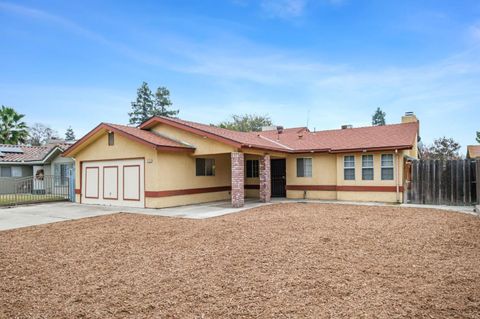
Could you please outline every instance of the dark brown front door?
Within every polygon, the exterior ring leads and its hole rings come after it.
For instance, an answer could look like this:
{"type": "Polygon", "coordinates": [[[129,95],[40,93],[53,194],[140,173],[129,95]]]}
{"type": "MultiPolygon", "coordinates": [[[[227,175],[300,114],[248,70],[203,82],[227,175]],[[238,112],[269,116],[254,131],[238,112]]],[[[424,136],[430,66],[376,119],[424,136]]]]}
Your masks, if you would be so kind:
{"type": "Polygon", "coordinates": [[[286,197],[286,159],[271,159],[271,197],[286,197]]]}

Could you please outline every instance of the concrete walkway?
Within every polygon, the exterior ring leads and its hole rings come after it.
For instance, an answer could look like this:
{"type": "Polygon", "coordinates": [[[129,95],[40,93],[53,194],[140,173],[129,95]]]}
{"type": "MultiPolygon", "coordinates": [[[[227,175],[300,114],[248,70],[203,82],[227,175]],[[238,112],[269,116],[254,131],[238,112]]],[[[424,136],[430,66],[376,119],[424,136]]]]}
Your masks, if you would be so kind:
{"type": "Polygon", "coordinates": [[[271,203],[262,203],[257,200],[246,200],[244,208],[232,208],[229,201],[224,201],[192,205],[159,209],[136,208],[79,204],[67,202],[29,205],[7,208],[0,208],[0,231],[5,230],[64,221],[118,213],[123,212],[158,216],[197,219],[202,219],[220,216],[238,212],[265,205],[281,203],[293,203],[298,202],[330,204],[351,205],[388,206],[442,209],[446,210],[478,215],[474,211],[472,206],[443,206],[402,204],[398,205],[393,204],[366,202],[350,202],[315,200],[290,200],[282,198],[283,199],[272,199],[271,203]]]}
{"type": "Polygon", "coordinates": [[[160,209],[154,209],[123,207],[79,204],[67,202],[27,205],[8,208],[0,208],[0,231],[5,230],[57,222],[118,213],[123,212],[143,214],[168,217],[175,217],[197,219],[209,218],[237,212],[267,204],[262,203],[257,200],[247,200],[244,207],[240,208],[232,208],[229,201],[217,202],[160,209]]]}

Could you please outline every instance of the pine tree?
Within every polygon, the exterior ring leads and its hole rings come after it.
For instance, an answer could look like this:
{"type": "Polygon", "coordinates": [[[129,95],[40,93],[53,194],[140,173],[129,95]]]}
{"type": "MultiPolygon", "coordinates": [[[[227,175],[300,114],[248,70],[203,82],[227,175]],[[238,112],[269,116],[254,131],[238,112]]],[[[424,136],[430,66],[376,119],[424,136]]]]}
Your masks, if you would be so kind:
{"type": "Polygon", "coordinates": [[[451,159],[460,159],[461,157],[459,153],[461,146],[458,142],[452,138],[442,137],[434,140],[433,144],[424,148],[422,156],[423,160],[424,159],[446,160],[451,159]]]}
{"type": "Polygon", "coordinates": [[[375,126],[381,126],[386,124],[385,118],[386,114],[386,113],[381,110],[379,106],[372,117],[372,125],[375,126]]]}
{"type": "Polygon", "coordinates": [[[147,83],[143,82],[141,86],[137,91],[137,96],[136,101],[131,103],[132,108],[132,112],[129,113],[130,119],[130,124],[139,124],[143,122],[152,116],[152,111],[154,107],[153,100],[153,95],[147,83]]]}
{"type": "Polygon", "coordinates": [[[156,92],[155,95],[154,108],[152,116],[157,116],[174,117],[179,114],[179,110],[169,110],[167,109],[173,105],[170,99],[170,91],[165,87],[158,87],[156,92]]]}
{"type": "Polygon", "coordinates": [[[76,139],[75,134],[71,126],[70,125],[66,131],[65,136],[65,140],[68,141],[74,141],[76,139]]]}
{"type": "Polygon", "coordinates": [[[480,143],[480,131],[477,131],[476,134],[476,139],[477,143],[480,143]]]}

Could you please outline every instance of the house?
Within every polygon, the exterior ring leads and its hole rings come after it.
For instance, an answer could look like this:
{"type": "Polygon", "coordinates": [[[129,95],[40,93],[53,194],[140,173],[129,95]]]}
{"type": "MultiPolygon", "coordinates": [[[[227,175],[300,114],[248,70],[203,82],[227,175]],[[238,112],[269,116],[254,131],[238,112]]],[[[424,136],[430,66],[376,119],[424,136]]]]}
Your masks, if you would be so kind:
{"type": "Polygon", "coordinates": [[[467,158],[473,159],[480,158],[480,145],[468,145],[467,148],[467,158]]]}
{"type": "MultiPolygon", "coordinates": [[[[18,145],[0,144],[0,182],[0,193],[5,194],[9,192],[9,188],[14,187],[8,181],[24,177],[35,177],[39,180],[43,180],[45,176],[54,176],[55,182],[55,186],[68,186],[67,176],[68,170],[74,168],[74,162],[72,158],[65,158],[60,155],[73,143],[67,143],[62,140],[52,140],[43,146],[34,146],[18,145]]],[[[42,189],[33,190],[40,193],[44,191],[47,183],[37,182],[34,186],[42,189]]]]}
{"type": "Polygon", "coordinates": [[[67,150],[64,154],[76,159],[76,200],[80,203],[158,208],[230,199],[234,207],[242,207],[245,197],[269,201],[271,196],[294,198],[391,202],[403,201],[403,170],[405,158],[417,158],[417,143],[419,131],[419,122],[413,113],[409,112],[404,115],[400,124],[355,128],[344,126],[340,130],[310,131],[306,127],[290,128],[275,127],[259,132],[238,132],[175,118],[153,117],[137,127],[101,123],[67,150]]]}

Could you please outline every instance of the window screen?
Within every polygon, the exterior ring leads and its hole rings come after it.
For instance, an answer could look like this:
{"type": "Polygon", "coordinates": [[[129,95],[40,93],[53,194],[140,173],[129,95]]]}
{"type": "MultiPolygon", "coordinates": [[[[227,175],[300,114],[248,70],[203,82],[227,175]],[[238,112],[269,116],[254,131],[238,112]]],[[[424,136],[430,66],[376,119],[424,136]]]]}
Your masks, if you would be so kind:
{"type": "Polygon", "coordinates": [[[246,177],[249,178],[255,178],[259,177],[259,161],[257,160],[247,160],[246,163],[246,177]]]}
{"type": "Polygon", "coordinates": [[[22,177],[22,167],[18,166],[14,166],[10,169],[12,170],[11,175],[12,173],[12,177],[22,177]]]}
{"type": "Polygon", "coordinates": [[[12,173],[11,168],[10,166],[2,166],[0,170],[0,176],[3,177],[12,177],[12,173]]]}
{"type": "Polygon", "coordinates": [[[297,177],[312,177],[312,158],[297,158],[297,177]]]}
{"type": "Polygon", "coordinates": [[[374,178],[373,158],[373,155],[362,155],[362,179],[365,180],[373,180],[374,178]]]}
{"type": "Polygon", "coordinates": [[[355,180],[355,157],[353,156],[345,156],[344,159],[344,180],[355,180]]]}
{"type": "Polygon", "coordinates": [[[381,179],[384,180],[393,180],[394,178],[394,169],[393,154],[382,154],[381,157],[381,179]]]}
{"type": "Polygon", "coordinates": [[[197,158],[196,161],[196,176],[214,176],[215,174],[215,159],[197,158]]]}

